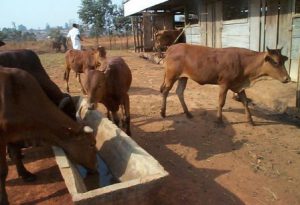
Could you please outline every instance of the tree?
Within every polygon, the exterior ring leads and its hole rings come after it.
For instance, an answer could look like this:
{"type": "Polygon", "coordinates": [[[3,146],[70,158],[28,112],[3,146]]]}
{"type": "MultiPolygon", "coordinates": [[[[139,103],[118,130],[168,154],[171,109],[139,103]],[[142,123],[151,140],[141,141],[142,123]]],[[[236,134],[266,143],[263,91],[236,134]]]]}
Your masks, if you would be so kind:
{"type": "Polygon", "coordinates": [[[23,32],[27,31],[26,25],[25,27],[22,23],[21,25],[18,25],[18,30],[23,32]]]}
{"type": "Polygon", "coordinates": [[[130,30],[131,32],[131,19],[128,17],[124,17],[124,9],[123,7],[119,7],[115,6],[113,14],[113,22],[115,31],[120,34],[124,34],[126,35],[130,30]]]}
{"type": "Polygon", "coordinates": [[[98,40],[99,34],[105,30],[107,25],[106,22],[107,22],[107,18],[105,17],[111,16],[112,12],[112,5],[111,0],[82,0],[82,4],[80,7],[79,12],[78,10],[79,17],[82,21],[84,23],[91,26],[93,31],[95,32],[95,35],[97,39],[98,44],[98,40]]]}
{"type": "Polygon", "coordinates": [[[61,30],[58,26],[57,28],[51,28],[48,32],[48,36],[50,36],[50,38],[56,40],[56,42],[58,38],[59,39],[62,34],[61,35],[61,30]]]}
{"type": "Polygon", "coordinates": [[[45,30],[48,31],[52,28],[50,26],[47,22],[46,25],[45,30]]]}
{"type": "Polygon", "coordinates": [[[36,41],[36,36],[33,32],[29,32],[27,31],[23,33],[22,36],[22,40],[27,41],[36,41]]]}

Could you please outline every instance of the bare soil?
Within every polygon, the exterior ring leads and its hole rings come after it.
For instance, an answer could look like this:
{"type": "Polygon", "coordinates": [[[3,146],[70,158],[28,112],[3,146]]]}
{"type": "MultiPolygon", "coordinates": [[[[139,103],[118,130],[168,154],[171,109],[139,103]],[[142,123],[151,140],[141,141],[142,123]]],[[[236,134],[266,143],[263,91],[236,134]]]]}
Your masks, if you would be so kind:
{"type": "MultiPolygon", "coordinates": [[[[173,89],[168,98],[167,111],[167,117],[164,119],[160,117],[161,96],[159,90],[163,76],[163,69],[161,65],[156,65],[140,58],[136,54],[126,51],[108,51],[109,56],[122,55],[130,67],[133,75],[133,80],[130,92],[132,127],[132,138],[142,147],[160,162],[170,175],[155,197],[156,205],[265,205],[300,205],[300,120],[281,114],[266,112],[258,107],[252,106],[253,118],[257,125],[253,127],[247,125],[242,104],[231,99],[231,94],[229,92],[223,115],[225,123],[221,126],[215,123],[218,103],[218,87],[209,85],[201,86],[189,80],[185,94],[187,104],[194,118],[188,120],[183,113],[178,99],[173,89]]],[[[23,182],[17,178],[14,166],[10,164],[7,185],[9,197],[12,204],[73,204],[52,155],[50,147],[43,148],[27,149],[25,153],[26,166],[33,172],[38,175],[38,180],[32,184],[23,182]]],[[[45,67],[51,78],[64,90],[63,73],[63,54],[52,54],[40,55],[45,67]]],[[[80,88],[75,78],[75,74],[71,74],[70,90],[72,95],[80,95],[80,88]]]]}

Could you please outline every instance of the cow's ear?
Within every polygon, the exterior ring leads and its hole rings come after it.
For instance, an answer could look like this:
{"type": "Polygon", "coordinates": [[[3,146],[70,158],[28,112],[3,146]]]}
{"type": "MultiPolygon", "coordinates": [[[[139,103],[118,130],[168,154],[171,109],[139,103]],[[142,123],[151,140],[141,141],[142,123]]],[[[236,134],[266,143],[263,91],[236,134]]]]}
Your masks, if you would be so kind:
{"type": "Polygon", "coordinates": [[[288,59],[288,57],[286,56],[282,56],[283,62],[287,61],[288,59]]]}
{"type": "Polygon", "coordinates": [[[106,51],[104,47],[100,46],[97,48],[97,49],[99,53],[100,57],[106,58],[106,51]]]}
{"type": "Polygon", "coordinates": [[[271,57],[267,55],[265,57],[265,61],[268,62],[271,60],[271,57]]]}

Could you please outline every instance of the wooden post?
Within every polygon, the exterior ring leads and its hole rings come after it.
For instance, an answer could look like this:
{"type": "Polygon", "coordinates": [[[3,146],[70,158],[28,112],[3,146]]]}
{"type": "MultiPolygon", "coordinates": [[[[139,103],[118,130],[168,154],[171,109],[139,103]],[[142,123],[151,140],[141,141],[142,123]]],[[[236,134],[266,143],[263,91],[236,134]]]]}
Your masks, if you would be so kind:
{"type": "MultiPolygon", "coordinates": [[[[250,23],[250,49],[252,50],[259,51],[260,49],[260,37],[261,33],[260,28],[260,23],[261,1],[259,0],[251,0],[253,1],[249,1],[250,13],[249,17],[250,23]],[[257,34],[260,34],[258,38],[257,34]]],[[[264,7],[263,8],[264,10],[264,7]]]]}
{"type": "Polygon", "coordinates": [[[298,71],[297,83],[296,98],[296,106],[298,109],[299,112],[300,110],[300,58],[299,56],[298,71]]]}
{"type": "Polygon", "coordinates": [[[215,19],[214,17],[215,25],[215,43],[214,47],[219,48],[223,47],[222,46],[222,17],[222,1],[217,1],[215,4],[215,19]]]}
{"type": "Polygon", "coordinates": [[[135,17],[131,17],[132,26],[132,30],[134,41],[134,49],[136,53],[137,51],[137,47],[136,43],[137,45],[136,40],[136,28],[135,17]]]}
{"type": "Polygon", "coordinates": [[[266,0],[262,0],[261,3],[262,12],[261,13],[261,27],[260,32],[261,30],[260,37],[260,50],[261,52],[265,51],[265,29],[266,13],[266,0]]]}

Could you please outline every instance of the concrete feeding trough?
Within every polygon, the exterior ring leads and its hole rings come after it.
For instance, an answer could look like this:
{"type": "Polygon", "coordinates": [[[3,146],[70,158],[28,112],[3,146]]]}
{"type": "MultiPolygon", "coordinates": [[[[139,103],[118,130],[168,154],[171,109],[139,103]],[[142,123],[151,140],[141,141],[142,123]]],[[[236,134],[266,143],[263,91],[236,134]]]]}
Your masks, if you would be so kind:
{"type": "Polygon", "coordinates": [[[74,204],[83,205],[103,204],[110,205],[122,205],[126,204],[135,205],[143,205],[152,204],[154,197],[162,183],[168,174],[160,164],[149,154],[138,145],[128,136],[108,119],[102,116],[100,112],[87,109],[86,99],[80,98],[76,98],[79,117],[96,131],[96,138],[97,142],[96,147],[101,158],[106,164],[112,175],[118,182],[104,187],[92,189],[88,186],[80,173],[78,167],[68,160],[62,149],[55,147],[53,148],[58,166],[65,181],[67,187],[72,197],[74,204]]]}

